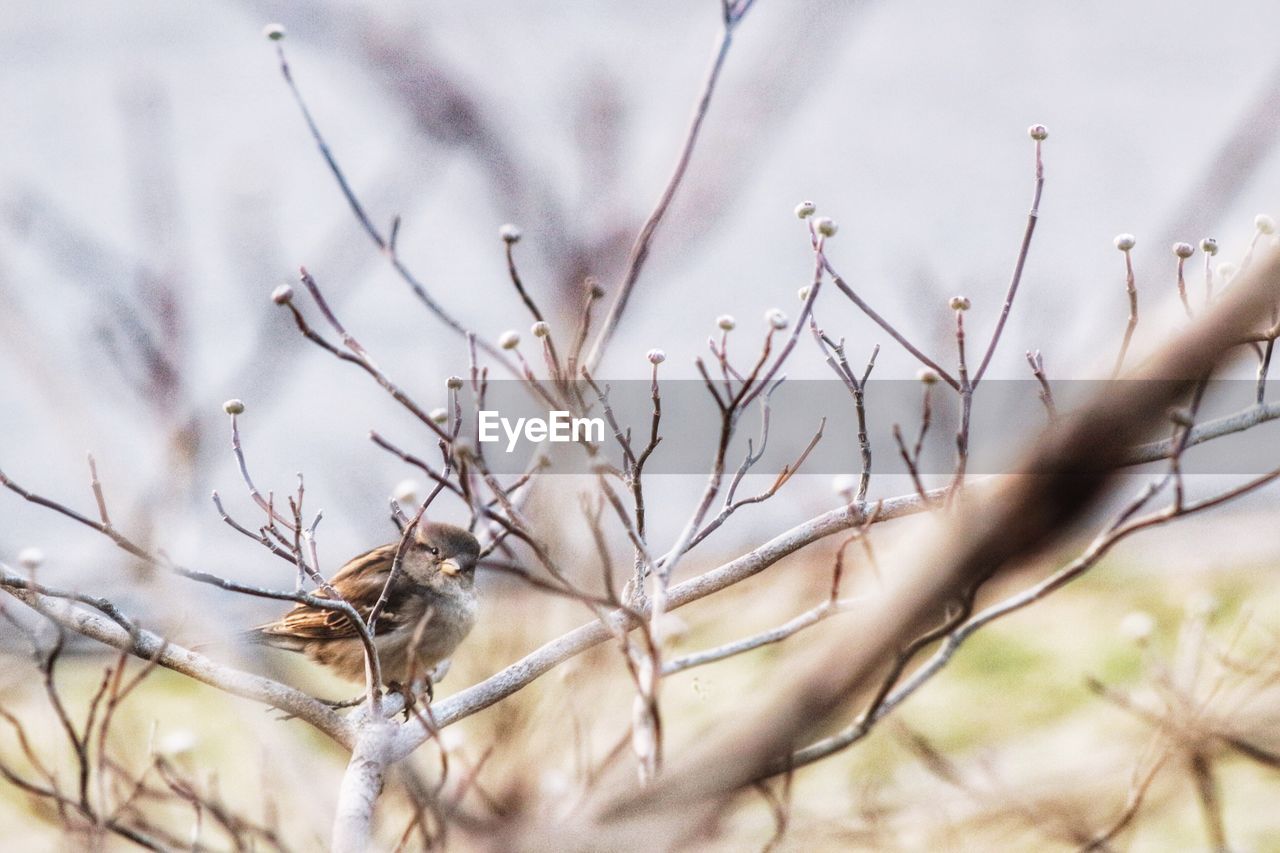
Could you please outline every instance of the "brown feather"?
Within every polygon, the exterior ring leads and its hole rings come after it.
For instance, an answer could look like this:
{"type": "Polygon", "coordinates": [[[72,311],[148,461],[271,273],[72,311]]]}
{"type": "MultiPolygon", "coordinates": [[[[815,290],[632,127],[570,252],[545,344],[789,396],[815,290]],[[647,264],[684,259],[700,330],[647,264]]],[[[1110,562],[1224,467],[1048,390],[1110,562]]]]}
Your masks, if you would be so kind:
{"type": "MultiPolygon", "coordinates": [[[[379,546],[350,560],[329,581],[334,593],[316,592],[316,597],[342,597],[367,622],[370,613],[386,588],[387,599],[376,624],[376,644],[385,682],[409,683],[448,657],[469,632],[478,614],[473,573],[480,546],[466,530],[442,524],[428,524],[420,526],[394,582],[387,586],[390,571],[400,542],[379,546]],[[444,560],[451,561],[452,569],[446,573],[439,568],[444,560]]],[[[365,672],[365,653],[356,628],[343,612],[299,603],[279,619],[249,631],[245,636],[251,641],[302,653],[348,679],[359,680],[365,672]]]]}

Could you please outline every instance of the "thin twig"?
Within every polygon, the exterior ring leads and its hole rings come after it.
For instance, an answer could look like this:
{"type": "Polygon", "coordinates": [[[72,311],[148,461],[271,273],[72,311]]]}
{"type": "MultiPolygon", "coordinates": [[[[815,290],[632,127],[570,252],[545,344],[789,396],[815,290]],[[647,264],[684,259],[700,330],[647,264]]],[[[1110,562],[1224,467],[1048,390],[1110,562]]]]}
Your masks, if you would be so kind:
{"type": "Polygon", "coordinates": [[[733,35],[737,25],[750,7],[750,3],[744,3],[736,13],[731,13],[727,6],[715,52],[673,171],[653,209],[642,226],[632,247],[616,298],[607,315],[585,362],[585,366],[592,369],[597,367],[611,338],[614,334],[648,257],[654,235],[667,213],[686,172],[732,43],[733,35]]]}
{"type": "Polygon", "coordinates": [[[985,375],[997,347],[1018,290],[1034,232],[1038,221],[1038,211],[1044,184],[1044,170],[1042,156],[1042,139],[1038,139],[1033,135],[1035,154],[1035,183],[1032,201],[1018,254],[999,318],[993,331],[981,362],[973,378],[972,384],[975,388],[985,375]]]}

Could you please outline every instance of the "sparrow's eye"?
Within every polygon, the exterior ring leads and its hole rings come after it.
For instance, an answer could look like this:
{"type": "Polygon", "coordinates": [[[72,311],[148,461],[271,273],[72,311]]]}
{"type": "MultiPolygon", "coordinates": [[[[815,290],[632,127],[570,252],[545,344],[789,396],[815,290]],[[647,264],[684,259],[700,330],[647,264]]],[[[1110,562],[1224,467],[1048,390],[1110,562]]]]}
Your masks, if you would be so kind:
{"type": "Polygon", "coordinates": [[[432,556],[439,556],[440,551],[436,546],[428,545],[427,544],[426,549],[432,556]]]}

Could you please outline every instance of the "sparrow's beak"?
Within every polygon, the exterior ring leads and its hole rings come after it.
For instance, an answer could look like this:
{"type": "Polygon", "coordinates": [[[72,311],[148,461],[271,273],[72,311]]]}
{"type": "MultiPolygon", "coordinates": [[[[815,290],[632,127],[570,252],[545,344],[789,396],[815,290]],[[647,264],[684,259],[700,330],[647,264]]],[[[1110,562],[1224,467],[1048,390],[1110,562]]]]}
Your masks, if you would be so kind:
{"type": "Polygon", "coordinates": [[[440,571],[448,577],[453,577],[458,575],[461,571],[461,567],[457,561],[453,559],[447,559],[440,562],[440,571]]]}

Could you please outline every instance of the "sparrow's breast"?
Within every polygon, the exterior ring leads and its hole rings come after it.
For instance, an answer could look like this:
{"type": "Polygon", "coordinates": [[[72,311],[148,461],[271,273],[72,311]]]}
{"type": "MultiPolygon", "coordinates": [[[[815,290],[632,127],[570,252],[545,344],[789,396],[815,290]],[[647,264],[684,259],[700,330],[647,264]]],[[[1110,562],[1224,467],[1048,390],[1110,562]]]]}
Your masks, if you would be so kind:
{"type": "Polygon", "coordinates": [[[434,595],[427,597],[426,606],[430,613],[429,620],[418,645],[418,654],[425,659],[430,659],[434,663],[449,657],[475,626],[478,610],[478,600],[474,590],[447,595],[434,595]]]}

